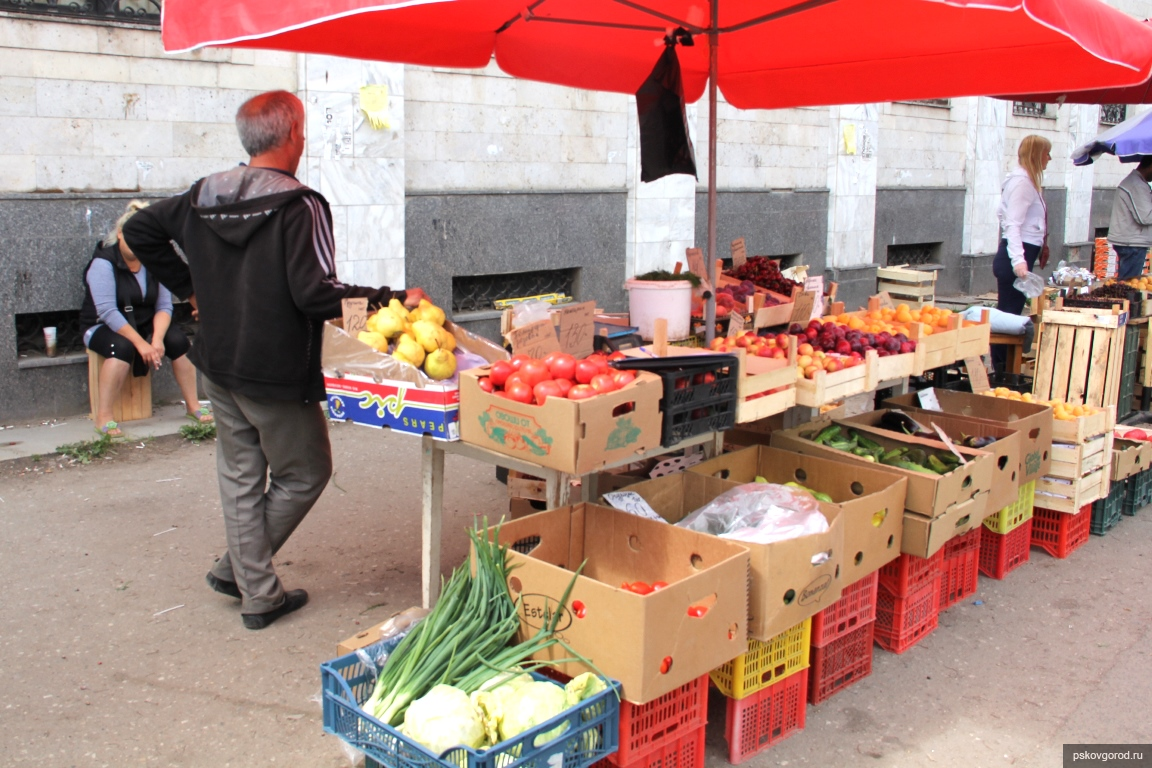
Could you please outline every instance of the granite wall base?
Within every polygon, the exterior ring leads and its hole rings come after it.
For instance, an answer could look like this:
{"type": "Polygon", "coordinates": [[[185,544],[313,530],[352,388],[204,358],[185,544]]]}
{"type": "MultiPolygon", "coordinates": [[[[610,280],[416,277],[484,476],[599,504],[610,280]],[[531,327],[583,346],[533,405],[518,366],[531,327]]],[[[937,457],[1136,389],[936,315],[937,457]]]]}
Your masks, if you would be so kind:
{"type": "Polygon", "coordinates": [[[944,264],[944,269],[937,271],[937,294],[955,293],[960,289],[959,272],[956,268],[962,248],[964,201],[965,190],[961,188],[878,188],[876,194],[875,236],[874,241],[874,264],[883,266],[888,264],[888,248],[892,246],[937,244],[936,263],[944,264]]]}
{"type": "MultiPolygon", "coordinates": [[[[625,278],[626,192],[585,193],[465,194],[408,195],[405,208],[406,276],[408,285],[422,287],[436,303],[450,309],[453,276],[472,276],[579,268],[575,292],[577,301],[593,299],[608,311],[624,311],[627,305],[623,286],[625,278]]],[[[452,319],[495,340],[500,325],[483,312],[452,319]]]]}
{"type": "MultiPolygon", "coordinates": [[[[784,257],[785,265],[808,264],[811,275],[823,272],[826,262],[827,242],[828,192],[824,190],[795,190],[782,192],[764,191],[718,191],[717,196],[717,258],[730,258],[730,241],[743,236],[748,254],[784,257]]],[[[698,192],[696,198],[695,243],[706,252],[708,239],[708,209],[706,192],[698,192]]]]}
{"type": "Polygon", "coordinates": [[[837,283],[837,290],[836,301],[843,302],[846,310],[851,311],[867,306],[868,298],[876,293],[876,283],[877,265],[872,264],[850,267],[828,269],[824,271],[826,282],[831,281],[837,283]]]}

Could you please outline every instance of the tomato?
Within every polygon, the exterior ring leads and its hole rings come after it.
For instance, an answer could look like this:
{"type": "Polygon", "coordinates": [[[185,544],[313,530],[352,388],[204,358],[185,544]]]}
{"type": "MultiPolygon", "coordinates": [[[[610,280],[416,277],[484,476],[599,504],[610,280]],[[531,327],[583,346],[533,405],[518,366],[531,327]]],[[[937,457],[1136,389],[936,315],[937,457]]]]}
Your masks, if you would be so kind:
{"type": "Polygon", "coordinates": [[[652,583],[652,587],[655,592],[659,590],[667,587],[669,583],[662,581],[657,581],[652,583]]]}
{"type": "Polygon", "coordinates": [[[537,383],[533,389],[535,400],[537,404],[543,404],[547,398],[552,397],[558,398],[563,397],[560,387],[555,381],[548,380],[537,383]]]}
{"type": "Polygon", "coordinates": [[[545,361],[551,374],[554,379],[562,378],[572,380],[575,375],[575,370],[577,362],[574,356],[566,353],[553,353],[548,356],[553,359],[549,361],[547,357],[545,361]]]}
{"type": "Polygon", "coordinates": [[[645,582],[641,581],[636,581],[625,587],[631,592],[642,595],[646,595],[651,593],[654,591],[652,586],[645,582]]]}
{"type": "Polygon", "coordinates": [[[618,386],[612,376],[607,374],[597,374],[591,381],[591,386],[599,393],[609,393],[617,390],[618,386]]]}
{"type": "Polygon", "coordinates": [[[519,353],[512,356],[510,360],[512,367],[515,371],[519,371],[525,362],[534,359],[530,356],[523,353],[519,353]]]}
{"type": "Polygon", "coordinates": [[[1146,431],[1142,429],[1137,428],[1127,431],[1124,435],[1124,439],[1137,440],[1148,440],[1148,435],[1146,431]]]}
{"type": "Polygon", "coordinates": [[[505,399],[510,399],[507,392],[503,390],[496,390],[492,392],[494,396],[505,399]]]}
{"type": "Polygon", "coordinates": [[[527,384],[532,387],[544,381],[551,380],[552,376],[544,362],[535,359],[525,361],[519,372],[521,379],[527,384]]]}
{"type": "Polygon", "coordinates": [[[688,607],[687,612],[689,617],[699,618],[703,617],[707,612],[707,608],[703,606],[695,605],[688,607]]]}
{"type": "Polygon", "coordinates": [[[617,371],[611,375],[618,388],[622,388],[636,379],[635,371],[617,371]]]}
{"type": "Polygon", "coordinates": [[[567,378],[557,378],[553,380],[560,388],[562,398],[563,397],[567,397],[570,390],[573,386],[573,382],[567,378]]]}
{"type": "Polygon", "coordinates": [[[606,358],[610,361],[614,361],[626,359],[627,357],[624,352],[620,351],[614,351],[606,358]]]}
{"type": "Polygon", "coordinates": [[[660,667],[660,674],[667,674],[670,670],[673,664],[673,660],[671,656],[666,656],[662,661],[660,667]]]}
{"type": "Polygon", "coordinates": [[[587,384],[576,384],[571,387],[567,396],[569,400],[583,400],[598,394],[594,388],[587,384]]]}
{"type": "Polygon", "coordinates": [[[571,605],[573,614],[578,619],[583,619],[586,615],[586,606],[581,600],[574,600],[571,605]]]}
{"type": "Polygon", "coordinates": [[[575,380],[581,384],[589,384],[595,376],[600,374],[599,365],[595,362],[588,359],[577,361],[574,367],[575,380]]]}
{"type": "Polygon", "coordinates": [[[489,376],[479,378],[477,383],[481,390],[487,393],[493,393],[495,388],[489,376]]]}
{"type": "Polygon", "coordinates": [[[518,371],[515,371],[505,380],[504,387],[507,391],[514,383],[518,382],[525,383],[522,377],[518,371]]]}
{"type": "Polygon", "coordinates": [[[532,402],[534,396],[532,388],[521,380],[517,379],[508,384],[506,391],[510,399],[522,403],[527,404],[532,402]]]}
{"type": "Polygon", "coordinates": [[[501,360],[492,364],[490,374],[491,383],[497,388],[505,386],[506,379],[515,371],[510,361],[501,360]]]}

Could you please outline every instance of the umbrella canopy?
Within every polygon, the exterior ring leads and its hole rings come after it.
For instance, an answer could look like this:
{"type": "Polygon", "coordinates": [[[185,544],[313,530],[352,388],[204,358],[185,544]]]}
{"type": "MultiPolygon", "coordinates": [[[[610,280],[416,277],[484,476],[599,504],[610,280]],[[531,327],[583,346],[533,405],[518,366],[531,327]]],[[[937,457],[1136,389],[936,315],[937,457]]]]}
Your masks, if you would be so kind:
{"type": "Polygon", "coordinates": [[[1135,162],[1145,155],[1152,155],[1152,112],[1147,112],[1129,119],[1105,131],[1089,142],[1075,149],[1072,155],[1074,165],[1081,166],[1090,164],[1103,153],[1115,154],[1122,162],[1135,162]]]}
{"type": "Polygon", "coordinates": [[[401,0],[165,0],[163,11],[163,44],[171,52],[211,45],[265,48],[437,66],[482,68],[494,57],[499,68],[513,76],[579,88],[634,94],[653,67],[665,32],[680,26],[695,36],[695,46],[678,48],[687,102],[699,100],[709,79],[711,47],[717,46],[715,81],[728,103],[740,108],[770,108],[990,94],[1000,92],[1074,90],[1141,83],[1152,75],[1152,29],[1097,0],[811,0],[744,0],[712,3],[704,0],[401,0]]]}

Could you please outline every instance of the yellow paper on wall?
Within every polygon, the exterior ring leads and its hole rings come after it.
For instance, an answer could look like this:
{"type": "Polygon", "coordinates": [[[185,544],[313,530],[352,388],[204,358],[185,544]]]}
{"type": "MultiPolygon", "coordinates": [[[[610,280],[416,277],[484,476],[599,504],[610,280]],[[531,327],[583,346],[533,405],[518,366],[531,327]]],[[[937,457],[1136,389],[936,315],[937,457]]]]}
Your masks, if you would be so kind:
{"type": "Polygon", "coordinates": [[[857,153],[856,142],[856,128],[855,124],[848,124],[843,126],[843,135],[844,151],[846,155],[854,155],[857,153]]]}
{"type": "Polygon", "coordinates": [[[388,110],[388,85],[378,84],[376,85],[365,85],[360,88],[360,107],[372,127],[377,130],[385,130],[391,128],[390,117],[388,110]]]}

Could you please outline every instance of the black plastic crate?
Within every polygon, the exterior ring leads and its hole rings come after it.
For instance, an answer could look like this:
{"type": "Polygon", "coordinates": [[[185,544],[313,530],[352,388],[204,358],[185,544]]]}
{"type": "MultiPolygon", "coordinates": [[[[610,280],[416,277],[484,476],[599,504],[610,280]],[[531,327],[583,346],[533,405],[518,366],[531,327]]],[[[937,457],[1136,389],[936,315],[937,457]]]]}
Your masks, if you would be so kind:
{"type": "Polygon", "coordinates": [[[1127,489],[1122,508],[1122,514],[1133,517],[1138,511],[1152,502],[1152,470],[1144,470],[1128,478],[1127,489]]]}
{"type": "MultiPolygon", "coordinates": [[[[1031,394],[1033,387],[1033,378],[1022,374],[1002,372],[989,372],[988,377],[990,387],[994,388],[1003,387],[1021,393],[1027,392],[1031,394]]],[[[964,392],[972,392],[970,380],[965,377],[961,380],[944,383],[941,389],[964,392]]]]}
{"type": "Polygon", "coordinates": [[[662,410],[663,423],[662,434],[662,445],[668,448],[688,438],[702,433],[728,430],[735,426],[737,401],[734,392],[731,396],[722,396],[711,402],[701,403],[692,403],[662,410]]]}
{"type": "Polygon", "coordinates": [[[705,432],[731,429],[735,423],[738,394],[738,362],[736,356],[725,354],[703,354],[705,355],[662,358],[631,358],[612,362],[613,367],[628,370],[644,370],[660,376],[663,383],[663,392],[660,406],[663,420],[662,445],[668,447],[688,438],[705,432]]]}

